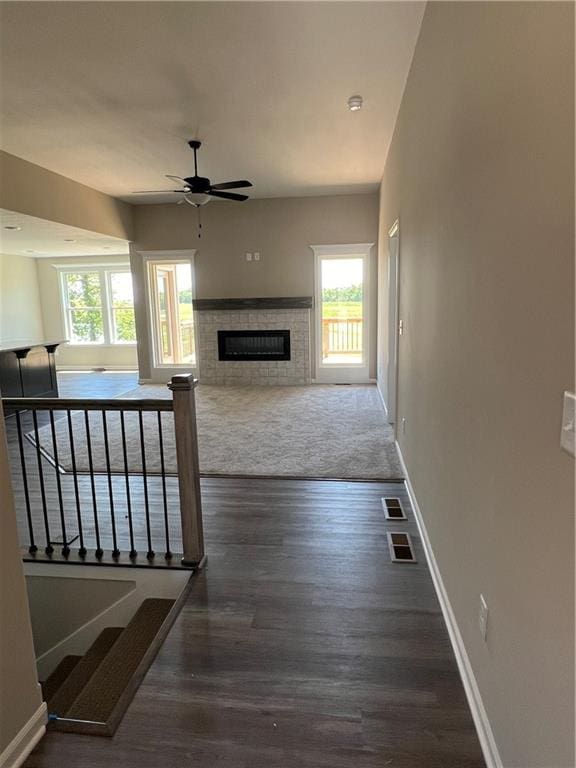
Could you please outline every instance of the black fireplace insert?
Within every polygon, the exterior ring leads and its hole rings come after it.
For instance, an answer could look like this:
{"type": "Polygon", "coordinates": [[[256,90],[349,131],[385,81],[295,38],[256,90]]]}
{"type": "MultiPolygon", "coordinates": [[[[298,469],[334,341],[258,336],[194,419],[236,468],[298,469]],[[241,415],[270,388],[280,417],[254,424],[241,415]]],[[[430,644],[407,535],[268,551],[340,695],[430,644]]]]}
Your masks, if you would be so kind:
{"type": "Polygon", "coordinates": [[[245,330],[235,331],[219,330],[218,335],[218,345],[219,361],[271,361],[290,360],[290,330],[245,330]]]}

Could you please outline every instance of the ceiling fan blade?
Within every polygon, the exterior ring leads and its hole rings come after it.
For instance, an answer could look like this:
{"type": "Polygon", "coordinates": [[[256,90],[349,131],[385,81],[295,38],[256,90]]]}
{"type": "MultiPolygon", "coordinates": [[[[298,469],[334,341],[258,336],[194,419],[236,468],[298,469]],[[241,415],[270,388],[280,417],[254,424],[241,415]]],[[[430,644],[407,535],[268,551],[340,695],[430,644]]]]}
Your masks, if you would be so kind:
{"type": "Polygon", "coordinates": [[[188,189],[190,188],[189,185],[186,180],[180,177],[172,175],[166,175],[166,179],[167,178],[173,181],[181,184],[188,189]]]}
{"type": "Polygon", "coordinates": [[[156,194],[171,193],[173,192],[183,194],[185,193],[185,190],[144,190],[134,191],[130,194],[156,194]]]}
{"type": "Polygon", "coordinates": [[[246,180],[239,180],[235,181],[232,181],[211,185],[211,189],[218,190],[235,189],[240,188],[251,187],[252,183],[246,180]]]}
{"type": "Polygon", "coordinates": [[[213,187],[206,193],[212,196],[231,200],[244,201],[249,199],[247,195],[243,195],[239,194],[216,191],[213,187]]]}

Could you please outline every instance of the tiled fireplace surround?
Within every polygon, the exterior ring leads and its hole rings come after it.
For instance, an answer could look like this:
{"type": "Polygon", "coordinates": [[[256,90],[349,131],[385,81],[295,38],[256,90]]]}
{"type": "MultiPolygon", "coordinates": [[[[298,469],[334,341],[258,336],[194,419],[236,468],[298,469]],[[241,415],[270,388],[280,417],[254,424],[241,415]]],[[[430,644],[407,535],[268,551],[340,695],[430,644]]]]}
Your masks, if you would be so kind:
{"type": "Polygon", "coordinates": [[[197,338],[200,382],[207,384],[303,385],[311,383],[310,344],[310,311],[312,304],[312,297],[284,297],[279,298],[229,299],[196,299],[194,303],[197,338]],[[218,341],[217,334],[219,330],[290,330],[291,357],[290,361],[219,361],[218,356],[218,341]]]}

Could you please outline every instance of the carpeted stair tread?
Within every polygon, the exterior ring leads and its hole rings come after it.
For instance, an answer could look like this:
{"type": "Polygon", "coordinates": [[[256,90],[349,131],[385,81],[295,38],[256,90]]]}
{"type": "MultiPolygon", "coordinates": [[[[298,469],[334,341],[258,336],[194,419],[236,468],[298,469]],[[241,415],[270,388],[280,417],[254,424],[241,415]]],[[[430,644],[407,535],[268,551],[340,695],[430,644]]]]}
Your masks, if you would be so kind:
{"type": "Polygon", "coordinates": [[[108,721],[115,707],[174,604],[174,600],[159,598],[145,599],[118,640],[106,656],[91,679],[66,713],[67,718],[104,723],[108,721]]]}
{"type": "Polygon", "coordinates": [[[79,655],[67,655],[62,659],[58,665],[45,681],[41,683],[44,701],[50,701],[81,659],[83,657],[79,655]]]}
{"type": "Polygon", "coordinates": [[[52,698],[48,700],[48,714],[56,714],[64,718],[68,710],[88,683],[110,650],[123,632],[123,627],[108,627],[102,631],[92,645],[70,673],[66,680],[60,687],[52,698]]]}

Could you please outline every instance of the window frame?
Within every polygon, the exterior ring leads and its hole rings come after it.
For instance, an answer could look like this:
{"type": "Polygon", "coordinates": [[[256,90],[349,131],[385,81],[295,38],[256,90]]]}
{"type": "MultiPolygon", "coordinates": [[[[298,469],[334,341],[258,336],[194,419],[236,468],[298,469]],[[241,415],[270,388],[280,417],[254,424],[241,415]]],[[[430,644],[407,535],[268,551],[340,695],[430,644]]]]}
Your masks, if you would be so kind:
{"type": "Polygon", "coordinates": [[[116,332],[115,325],[111,275],[118,273],[131,273],[130,265],[123,265],[84,265],[80,266],[68,265],[59,268],[61,306],[64,326],[68,340],[69,346],[90,348],[99,347],[136,347],[137,341],[130,342],[118,341],[115,337],[116,332]],[[74,336],[72,328],[71,313],[74,309],[69,302],[67,275],[80,273],[97,273],[99,277],[104,340],[100,342],[73,341],[74,336]]]}

